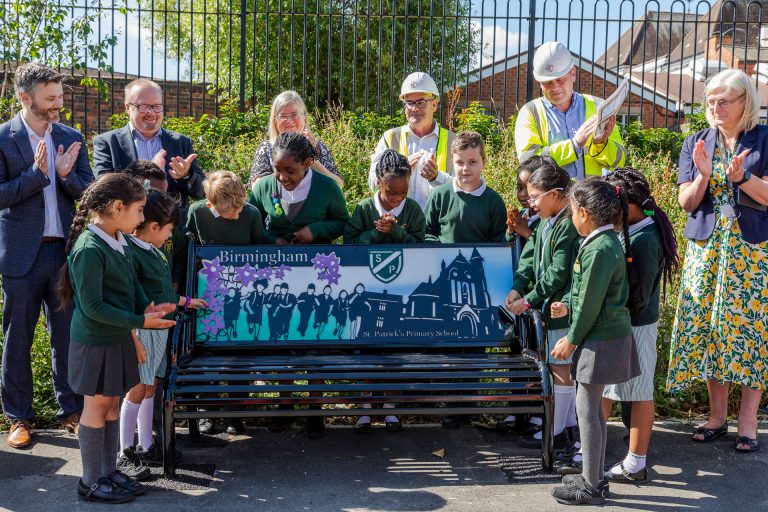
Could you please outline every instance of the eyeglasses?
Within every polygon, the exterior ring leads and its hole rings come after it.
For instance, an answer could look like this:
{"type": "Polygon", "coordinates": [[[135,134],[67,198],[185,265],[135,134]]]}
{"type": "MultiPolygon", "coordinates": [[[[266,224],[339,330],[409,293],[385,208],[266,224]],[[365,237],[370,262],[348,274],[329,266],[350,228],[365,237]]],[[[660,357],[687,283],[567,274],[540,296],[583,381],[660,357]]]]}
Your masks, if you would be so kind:
{"type": "Polygon", "coordinates": [[[733,104],[745,97],[746,93],[744,93],[739,96],[733,99],[709,99],[705,102],[708,108],[713,109],[717,107],[724,108],[729,108],[733,104]]]}
{"type": "Polygon", "coordinates": [[[529,204],[533,204],[537,203],[537,201],[548,194],[549,194],[556,191],[561,191],[564,189],[560,188],[554,188],[540,195],[536,196],[529,196],[529,204]]]}
{"type": "Polygon", "coordinates": [[[160,113],[164,111],[164,104],[156,104],[152,105],[148,104],[139,104],[131,103],[130,105],[135,107],[139,112],[143,114],[147,114],[151,112],[160,113]]]}
{"type": "Polygon", "coordinates": [[[417,100],[410,101],[403,101],[404,105],[406,109],[416,110],[420,110],[425,108],[428,102],[432,101],[432,99],[426,99],[422,98],[417,100]]]}
{"type": "Polygon", "coordinates": [[[296,113],[286,114],[280,114],[277,116],[278,120],[283,121],[293,121],[303,116],[303,114],[294,112],[296,113]]]}

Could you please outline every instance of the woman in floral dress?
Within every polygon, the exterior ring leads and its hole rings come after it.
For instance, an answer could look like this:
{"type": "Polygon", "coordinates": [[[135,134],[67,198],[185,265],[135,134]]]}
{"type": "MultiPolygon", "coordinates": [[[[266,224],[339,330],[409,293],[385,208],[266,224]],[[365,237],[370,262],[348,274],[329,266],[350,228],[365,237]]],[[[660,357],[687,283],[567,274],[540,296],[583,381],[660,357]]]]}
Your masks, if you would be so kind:
{"type": "Polygon", "coordinates": [[[757,125],[760,105],[756,90],[748,76],[739,70],[726,70],[712,78],[705,88],[706,117],[711,127],[688,137],[681,152],[679,168],[679,203],[690,215],[683,235],[688,239],[678,304],[673,330],[667,388],[673,392],[682,390],[694,380],[706,380],[709,394],[709,420],[694,431],[693,440],[701,442],[711,441],[727,433],[727,406],[728,384],[740,384],[742,397],[738,420],[737,452],[757,450],[757,409],[768,378],[768,207],[768,126],[757,125]]]}

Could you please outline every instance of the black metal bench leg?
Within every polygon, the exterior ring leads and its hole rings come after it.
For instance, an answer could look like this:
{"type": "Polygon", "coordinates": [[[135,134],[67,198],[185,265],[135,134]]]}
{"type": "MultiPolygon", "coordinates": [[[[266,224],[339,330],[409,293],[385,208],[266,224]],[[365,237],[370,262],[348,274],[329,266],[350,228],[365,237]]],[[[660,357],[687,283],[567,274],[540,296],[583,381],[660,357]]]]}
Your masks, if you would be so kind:
{"type": "Polygon", "coordinates": [[[167,479],[175,477],[176,462],[175,457],[175,425],[173,412],[175,407],[172,402],[163,402],[163,463],[164,475],[167,479]]]}
{"type": "Polygon", "coordinates": [[[545,471],[551,471],[553,466],[553,431],[554,409],[554,404],[553,397],[549,396],[544,402],[544,412],[542,436],[542,466],[545,471]]]}
{"type": "MultiPolygon", "coordinates": [[[[198,420],[194,418],[187,419],[188,424],[188,428],[189,434],[191,440],[199,440],[200,434],[198,420]]],[[[187,410],[191,410],[196,409],[193,407],[188,407],[187,410]]]]}

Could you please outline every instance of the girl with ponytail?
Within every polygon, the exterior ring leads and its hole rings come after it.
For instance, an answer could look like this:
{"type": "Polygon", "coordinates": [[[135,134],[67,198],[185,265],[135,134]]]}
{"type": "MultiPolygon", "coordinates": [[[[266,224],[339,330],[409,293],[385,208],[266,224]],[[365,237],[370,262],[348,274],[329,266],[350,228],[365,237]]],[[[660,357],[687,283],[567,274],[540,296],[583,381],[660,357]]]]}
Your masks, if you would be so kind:
{"type": "Polygon", "coordinates": [[[606,385],[603,401],[604,414],[608,418],[614,401],[621,401],[623,409],[631,409],[629,423],[629,449],[625,458],[611,467],[605,474],[606,480],[617,482],[642,482],[647,480],[646,457],[654,420],[654,377],[657,355],[656,345],[658,333],[660,289],[670,282],[678,266],[677,246],[673,228],[665,212],[656,204],[645,176],[636,169],[626,167],[618,169],[604,178],[609,184],[620,187],[628,200],[623,214],[627,227],[624,240],[632,254],[631,266],[636,279],[630,275],[630,295],[632,299],[628,304],[633,332],[639,359],[641,374],[625,383],[606,385]]]}
{"type": "Polygon", "coordinates": [[[63,304],[75,303],[70,333],[68,381],[74,392],[84,395],[84,406],[78,431],[83,473],[78,485],[78,494],[85,500],[107,503],[120,503],[132,500],[147,489],[115,468],[119,439],[119,398],[139,382],[137,349],[130,331],[135,328],[168,328],[174,325],[174,321],[162,318],[176,308],[172,303],[156,304],[148,302],[133,270],[131,249],[123,233],[132,231],[142,222],[146,193],[141,184],[130,176],[114,173],[102,177],[87,188],[81,198],[79,211],[74,219],[66,248],[67,262],[62,269],[59,292],[63,304]]]}
{"type": "MultiPolygon", "coordinates": [[[[589,178],[573,185],[569,194],[572,221],[579,234],[585,237],[579,246],[574,260],[570,293],[551,305],[552,318],[558,318],[570,313],[568,334],[559,340],[550,354],[558,359],[567,359],[573,355],[572,376],[579,384],[576,396],[576,406],[580,427],[583,462],[582,474],[564,476],[563,485],[553,490],[553,495],[558,502],[565,504],[602,504],[608,492],[608,483],[604,478],[603,470],[607,435],[605,419],[602,412],[602,397],[605,385],[625,382],[640,373],[627,302],[629,295],[627,268],[633,258],[630,243],[623,248],[613,225],[622,211],[627,211],[626,194],[621,188],[600,179],[589,178]]],[[[623,214],[622,219],[624,233],[628,232],[629,215],[623,214]]]]}

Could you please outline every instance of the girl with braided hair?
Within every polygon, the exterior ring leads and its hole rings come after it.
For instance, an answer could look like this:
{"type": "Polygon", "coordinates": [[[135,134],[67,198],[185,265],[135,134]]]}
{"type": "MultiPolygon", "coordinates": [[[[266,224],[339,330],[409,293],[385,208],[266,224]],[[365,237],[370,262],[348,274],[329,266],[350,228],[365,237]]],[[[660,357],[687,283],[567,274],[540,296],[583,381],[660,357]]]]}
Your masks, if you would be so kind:
{"type": "Polygon", "coordinates": [[[630,316],[639,359],[641,374],[625,383],[606,385],[603,397],[604,416],[609,417],[613,401],[620,401],[625,411],[631,410],[629,417],[629,450],[624,460],[615,464],[605,474],[606,480],[617,482],[642,482],[647,480],[646,457],[654,420],[653,381],[657,356],[656,344],[658,332],[660,288],[670,283],[678,266],[677,246],[673,227],[666,214],[657,204],[650,191],[650,187],[644,175],[636,169],[625,167],[616,170],[604,178],[610,184],[621,187],[626,194],[629,243],[633,256],[632,265],[638,278],[630,283],[631,295],[635,298],[630,303],[630,316]]]}
{"type": "Polygon", "coordinates": [[[119,398],[139,382],[137,353],[142,349],[132,338],[131,329],[166,329],[176,323],[163,317],[175,310],[175,304],[149,302],[138,280],[132,264],[132,248],[122,233],[132,231],[142,222],[146,193],[141,183],[129,176],[115,173],[106,175],[89,186],[82,195],[79,210],[73,221],[65,252],[69,255],[60,275],[59,292],[63,304],[75,303],[70,331],[71,335],[68,378],[72,390],[84,396],[84,406],[78,431],[83,474],[78,484],[78,493],[84,500],[122,504],[147,490],[115,467],[119,441],[119,398]]]}
{"type": "MultiPolygon", "coordinates": [[[[564,504],[602,504],[608,492],[608,483],[604,478],[603,470],[607,437],[606,422],[601,408],[604,385],[626,382],[640,373],[627,302],[629,295],[627,268],[632,259],[631,245],[627,243],[623,249],[613,226],[621,211],[626,211],[626,195],[623,190],[600,179],[589,178],[573,185],[569,194],[572,221],[576,229],[584,238],[575,257],[570,292],[564,296],[562,302],[553,302],[551,308],[553,318],[562,317],[570,313],[568,334],[558,341],[551,353],[556,359],[565,360],[573,355],[572,376],[578,383],[576,406],[580,426],[583,461],[583,473],[564,476],[562,486],[553,489],[552,494],[557,501],[564,504]]],[[[625,237],[628,241],[628,215],[624,214],[622,223],[625,237]]]]}
{"type": "Polygon", "coordinates": [[[407,197],[411,170],[406,158],[394,150],[386,150],[376,164],[376,177],[377,191],[374,196],[363,200],[356,207],[344,231],[344,244],[423,243],[425,238],[426,224],[424,214],[416,201],[407,197]]]}
{"type": "Polygon", "coordinates": [[[278,136],[273,145],[274,174],[258,180],[253,187],[249,202],[260,211],[266,230],[264,236],[267,242],[278,244],[328,244],[341,236],[349,216],[342,191],[332,179],[311,169],[316,156],[315,149],[305,136],[292,132],[285,132],[278,136]]]}

